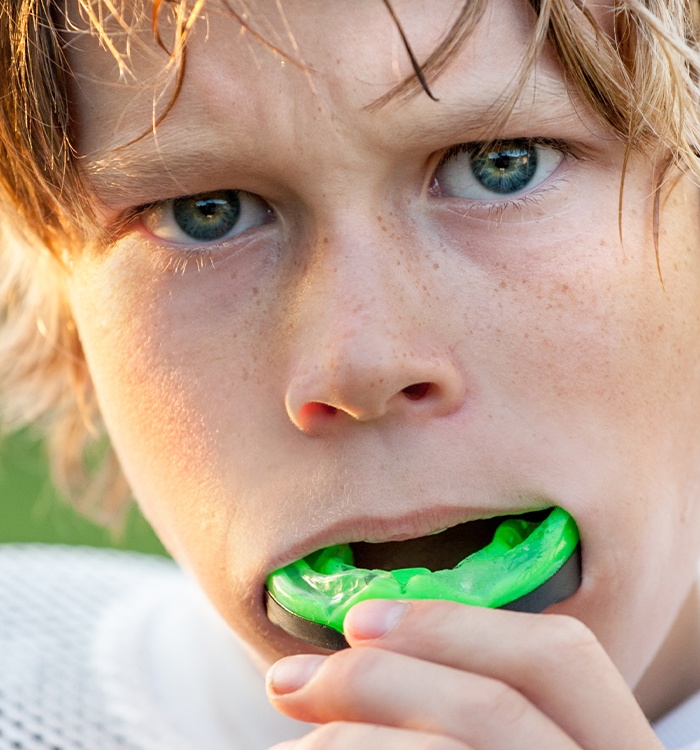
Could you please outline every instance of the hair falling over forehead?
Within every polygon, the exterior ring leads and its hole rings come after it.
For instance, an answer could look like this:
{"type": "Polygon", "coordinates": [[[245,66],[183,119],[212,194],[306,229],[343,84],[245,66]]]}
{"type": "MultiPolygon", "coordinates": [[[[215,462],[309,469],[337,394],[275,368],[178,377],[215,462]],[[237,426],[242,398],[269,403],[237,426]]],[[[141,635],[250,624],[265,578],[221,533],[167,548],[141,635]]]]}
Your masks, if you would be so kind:
{"type": "MultiPolygon", "coordinates": [[[[163,82],[168,95],[154,107],[153,127],[168,115],[187,74],[187,39],[194,25],[213,8],[230,14],[255,42],[299,68],[305,67],[291,39],[271,39],[255,14],[255,2],[243,0],[0,0],[0,228],[3,235],[0,253],[0,423],[6,430],[37,423],[49,440],[55,474],[66,491],[103,519],[119,518],[126,492],[115,458],[108,452],[96,476],[85,469],[90,446],[105,445],[98,412],[76,333],[61,293],[71,258],[85,246],[99,244],[100,234],[88,202],[85,176],[81,172],[70,108],[70,70],[63,51],[67,32],[94,34],[116,65],[121,79],[129,81],[134,26],[147,24],[163,54],[163,82]]],[[[554,51],[568,80],[600,120],[631,150],[642,150],[668,166],[675,165],[700,179],[700,58],[698,38],[700,0],[613,0],[613,34],[600,29],[585,0],[527,0],[533,12],[534,31],[520,79],[514,82],[495,118],[494,127],[506,121],[523,81],[545,43],[554,51]]],[[[367,107],[372,111],[422,94],[433,98],[432,85],[472,33],[489,0],[465,0],[440,43],[425,60],[417,59],[391,0],[375,0],[386,8],[399,33],[414,73],[367,107]]]]}

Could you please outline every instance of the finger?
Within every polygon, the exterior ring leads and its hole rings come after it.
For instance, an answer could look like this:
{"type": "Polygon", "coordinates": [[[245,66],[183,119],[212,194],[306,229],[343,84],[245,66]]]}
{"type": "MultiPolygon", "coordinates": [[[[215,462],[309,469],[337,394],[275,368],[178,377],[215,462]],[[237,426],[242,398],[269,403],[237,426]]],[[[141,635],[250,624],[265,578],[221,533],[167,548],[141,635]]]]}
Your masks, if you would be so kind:
{"type": "Polygon", "coordinates": [[[571,617],[552,614],[538,615],[465,606],[445,601],[415,601],[398,604],[378,600],[361,603],[351,610],[345,621],[346,636],[353,647],[375,646],[484,676],[510,685],[537,706],[581,746],[594,750],[615,747],[619,750],[660,747],[647,721],[625,682],[596,638],[581,622],[571,617]]]}
{"type": "Polygon", "coordinates": [[[433,734],[380,726],[345,722],[333,722],[320,727],[301,739],[274,746],[271,750],[356,750],[361,747],[370,750],[474,750],[466,745],[451,738],[433,734]]]}
{"type": "Polygon", "coordinates": [[[553,722],[515,690],[496,680],[381,649],[346,649],[329,657],[301,655],[279,661],[270,672],[268,689],[271,701],[282,712],[297,719],[314,723],[342,721],[388,726],[450,737],[477,750],[574,750],[580,750],[553,722]]]}

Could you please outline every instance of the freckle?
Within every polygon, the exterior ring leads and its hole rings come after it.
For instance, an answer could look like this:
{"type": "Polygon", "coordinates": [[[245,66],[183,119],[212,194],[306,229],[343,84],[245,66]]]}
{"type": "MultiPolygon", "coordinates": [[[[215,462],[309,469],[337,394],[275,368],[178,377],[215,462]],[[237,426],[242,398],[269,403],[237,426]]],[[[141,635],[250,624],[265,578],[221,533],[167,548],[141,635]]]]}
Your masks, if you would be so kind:
{"type": "Polygon", "coordinates": [[[502,289],[508,288],[507,287],[507,285],[505,281],[503,280],[499,283],[499,287],[502,289]]]}
{"type": "Polygon", "coordinates": [[[259,290],[257,287],[253,287],[252,289],[252,293],[255,297],[257,294],[258,296],[259,290]]]}
{"type": "Polygon", "coordinates": [[[249,374],[247,370],[243,370],[241,377],[243,381],[247,381],[249,378],[249,374]]]}
{"type": "Polygon", "coordinates": [[[569,291],[569,285],[565,283],[561,285],[561,291],[566,293],[567,292],[569,291]]]}
{"type": "Polygon", "coordinates": [[[383,217],[381,215],[377,215],[377,219],[380,224],[383,220],[383,217]]]}
{"type": "Polygon", "coordinates": [[[433,269],[436,270],[438,270],[440,268],[440,264],[437,262],[436,261],[433,265],[433,269]]]}
{"type": "Polygon", "coordinates": [[[329,239],[327,236],[323,238],[323,244],[327,244],[329,243],[329,239]]]}

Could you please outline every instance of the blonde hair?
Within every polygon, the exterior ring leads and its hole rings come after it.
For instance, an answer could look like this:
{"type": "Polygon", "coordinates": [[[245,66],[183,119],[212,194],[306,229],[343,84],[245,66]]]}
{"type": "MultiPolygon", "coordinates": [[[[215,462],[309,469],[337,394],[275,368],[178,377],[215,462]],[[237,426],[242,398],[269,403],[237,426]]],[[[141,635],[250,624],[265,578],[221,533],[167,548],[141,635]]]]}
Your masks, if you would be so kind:
{"type": "MultiPolygon", "coordinates": [[[[0,0],[0,268],[0,426],[7,431],[33,424],[47,437],[55,480],[82,510],[107,522],[120,517],[128,490],[106,439],[80,345],[62,290],[73,254],[100,238],[74,144],[68,90],[70,73],[62,48],[66,11],[50,0],[0,0]]],[[[700,180],[700,105],[697,0],[614,0],[614,32],[610,37],[599,27],[584,0],[528,0],[537,18],[530,50],[522,69],[525,76],[544,43],[552,45],[567,78],[595,113],[629,148],[665,156],[665,165],[676,165],[700,180]]],[[[382,0],[396,22],[416,73],[369,106],[373,108],[427,92],[480,19],[488,0],[467,0],[442,42],[424,62],[417,61],[389,0],[382,0]]],[[[174,76],[173,95],[159,116],[166,117],[186,73],[187,36],[206,0],[154,0],[152,14],[157,42],[168,52],[167,70],[174,76]],[[169,44],[160,39],[158,20],[168,13],[169,44]]],[[[117,8],[111,0],[78,0],[77,4],[88,26],[122,67],[128,64],[108,32],[103,19],[109,18],[128,34],[125,7],[117,8]]],[[[268,42],[232,4],[234,0],[223,0],[228,10],[257,39],[277,54],[293,57],[268,42]]],[[[499,117],[505,118],[518,93],[516,85],[499,117]]],[[[135,4],[129,3],[129,18],[136,18],[135,4]]]]}

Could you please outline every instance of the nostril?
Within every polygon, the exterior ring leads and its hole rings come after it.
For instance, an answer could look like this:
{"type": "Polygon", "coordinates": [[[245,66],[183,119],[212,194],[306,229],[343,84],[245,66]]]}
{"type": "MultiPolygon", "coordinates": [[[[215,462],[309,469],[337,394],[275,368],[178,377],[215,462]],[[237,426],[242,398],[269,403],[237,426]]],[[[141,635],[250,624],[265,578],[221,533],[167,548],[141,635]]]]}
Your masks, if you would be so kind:
{"type": "Polygon", "coordinates": [[[320,418],[327,417],[335,415],[338,410],[336,407],[322,402],[308,402],[301,407],[300,412],[300,417],[305,423],[316,420],[320,418]]]}
{"type": "Polygon", "coordinates": [[[425,398],[428,394],[432,387],[431,383],[425,382],[422,382],[413,384],[402,389],[402,393],[408,398],[415,401],[425,398]]]}

